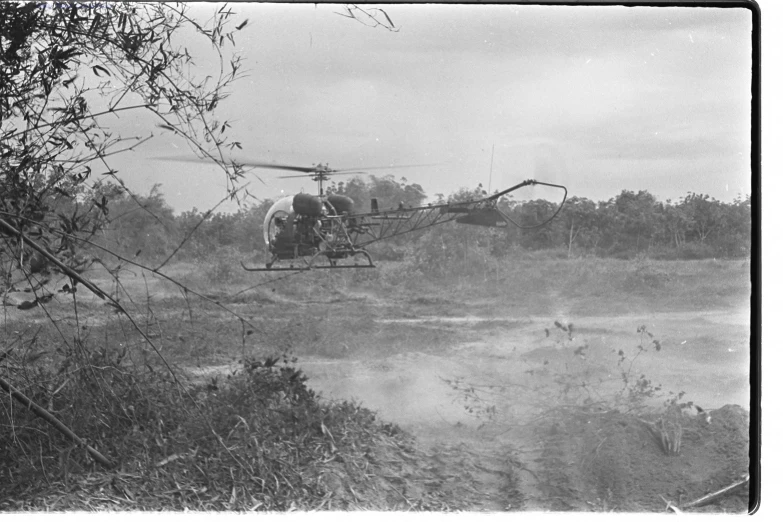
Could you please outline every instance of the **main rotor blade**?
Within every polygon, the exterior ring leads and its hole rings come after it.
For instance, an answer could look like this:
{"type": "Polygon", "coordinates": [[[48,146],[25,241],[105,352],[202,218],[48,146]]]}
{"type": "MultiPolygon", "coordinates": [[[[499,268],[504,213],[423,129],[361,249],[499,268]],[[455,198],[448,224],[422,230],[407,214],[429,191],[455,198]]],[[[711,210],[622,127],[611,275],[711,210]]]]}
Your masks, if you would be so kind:
{"type": "Polygon", "coordinates": [[[301,172],[315,172],[317,171],[316,167],[303,167],[288,165],[283,165],[271,163],[259,162],[250,162],[244,161],[243,164],[249,166],[270,169],[285,170],[301,172]]]}
{"type": "Polygon", "coordinates": [[[357,167],[337,169],[332,169],[328,167],[320,167],[322,168],[312,167],[307,168],[303,167],[287,166],[265,163],[244,162],[246,165],[272,169],[290,170],[302,172],[310,172],[315,173],[322,172],[327,175],[344,174],[360,174],[367,170],[377,170],[433,166],[438,164],[422,164],[400,165],[365,167],[357,167]]]}
{"type": "Polygon", "coordinates": [[[204,158],[181,156],[175,156],[171,157],[155,157],[150,159],[152,159],[165,161],[180,162],[198,163],[205,164],[212,164],[216,163],[226,165],[230,165],[230,162],[222,162],[214,160],[210,158],[204,158]]]}
{"type": "Polygon", "coordinates": [[[317,176],[317,174],[302,174],[300,175],[278,176],[278,179],[294,178],[298,178],[311,177],[315,175],[317,176]]]}
{"type": "Polygon", "coordinates": [[[375,170],[392,169],[407,168],[418,167],[433,166],[440,165],[437,163],[432,163],[430,164],[420,164],[398,165],[384,166],[362,167],[340,169],[336,169],[330,172],[338,172],[360,170],[362,171],[367,170],[375,170]]]}
{"type": "Polygon", "coordinates": [[[372,167],[364,167],[340,169],[317,170],[313,169],[307,170],[312,174],[285,176],[279,176],[280,179],[288,178],[307,177],[322,175],[326,176],[341,175],[351,175],[368,174],[365,170],[378,170],[404,168],[431,166],[438,165],[436,164],[412,164],[410,165],[378,166],[372,167]]]}
{"type": "MultiPolygon", "coordinates": [[[[318,169],[314,167],[303,167],[288,165],[283,165],[271,163],[259,162],[249,162],[237,159],[238,160],[232,160],[239,164],[240,164],[252,167],[257,167],[271,169],[276,169],[303,172],[314,172],[318,169]]],[[[199,158],[180,156],[175,156],[173,157],[160,157],[154,158],[159,160],[168,161],[199,163],[212,163],[216,162],[207,158],[199,158]]],[[[230,163],[223,163],[226,165],[230,165],[230,163]]]]}
{"type": "Polygon", "coordinates": [[[328,171],[324,172],[323,171],[319,172],[315,172],[310,174],[295,175],[283,176],[278,176],[279,179],[293,178],[310,177],[315,177],[324,176],[326,177],[334,175],[348,175],[367,174],[366,172],[358,171],[351,171],[347,172],[341,171],[328,171]]]}
{"type": "MultiPolygon", "coordinates": [[[[337,169],[332,169],[323,165],[306,167],[280,164],[265,162],[255,162],[236,159],[235,162],[249,167],[254,167],[277,170],[283,170],[307,173],[317,173],[322,172],[328,175],[340,174],[363,173],[367,170],[378,170],[433,166],[439,165],[437,163],[423,164],[393,165],[365,167],[357,167],[337,169]]],[[[166,161],[179,161],[195,163],[212,163],[216,162],[207,158],[196,158],[190,157],[176,156],[174,157],[162,157],[154,158],[166,161]]],[[[224,165],[231,165],[228,161],[224,165]]]]}

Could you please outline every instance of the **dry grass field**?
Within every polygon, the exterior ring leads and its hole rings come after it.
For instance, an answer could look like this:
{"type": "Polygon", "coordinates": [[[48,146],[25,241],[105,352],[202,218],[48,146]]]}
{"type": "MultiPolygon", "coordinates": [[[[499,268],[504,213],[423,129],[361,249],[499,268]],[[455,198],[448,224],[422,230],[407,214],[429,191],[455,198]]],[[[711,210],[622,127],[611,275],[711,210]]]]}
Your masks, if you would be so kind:
{"type": "MultiPolygon", "coordinates": [[[[122,353],[127,363],[165,377],[161,355],[192,395],[191,412],[160,432],[160,444],[114,444],[110,420],[103,441],[90,429],[95,445],[116,448],[122,472],[102,471],[82,456],[63,471],[63,441],[49,435],[49,443],[19,435],[3,455],[16,471],[0,474],[0,508],[8,510],[77,509],[280,509],[665,511],[668,500],[678,507],[739,480],[748,468],[748,418],[750,358],[750,281],[747,261],[627,261],[600,259],[554,259],[531,255],[435,279],[404,263],[389,262],[376,269],[282,275],[245,273],[233,259],[220,258],[208,263],[178,263],[161,271],[190,288],[187,292],[159,275],[128,269],[114,282],[102,268],[86,274],[103,288],[113,289],[138,326],[82,289],[74,296],[57,296],[46,306],[24,311],[6,305],[3,328],[7,339],[37,337],[35,346],[24,353],[55,363],[58,357],[45,347],[82,344],[104,358],[122,353]],[[279,388],[271,378],[260,393],[258,373],[270,360],[296,388],[279,388]],[[678,414],[672,423],[658,429],[651,427],[673,403],[678,414]],[[679,441],[676,454],[662,442],[664,430],[679,441]],[[200,414],[212,419],[211,429],[197,427],[200,414]],[[710,413],[710,422],[695,413],[695,404],[710,413]],[[79,343],[66,343],[75,326],[79,332],[79,343]],[[155,343],[155,351],[138,335],[141,330],[155,343]],[[263,421],[281,430],[264,432],[263,421]]],[[[747,489],[741,489],[695,511],[746,511],[747,489]]],[[[93,411],[84,404],[113,404],[104,389],[90,401],[85,390],[70,390],[83,399],[69,408],[93,411]]],[[[21,432],[47,429],[36,419],[12,417],[21,432]]],[[[134,384],[150,410],[149,389],[134,384]]],[[[128,424],[130,430],[145,430],[142,420],[128,424]]],[[[3,423],[12,424],[7,399],[3,423]]],[[[61,410],[74,423],[80,415],[61,410]]]]}

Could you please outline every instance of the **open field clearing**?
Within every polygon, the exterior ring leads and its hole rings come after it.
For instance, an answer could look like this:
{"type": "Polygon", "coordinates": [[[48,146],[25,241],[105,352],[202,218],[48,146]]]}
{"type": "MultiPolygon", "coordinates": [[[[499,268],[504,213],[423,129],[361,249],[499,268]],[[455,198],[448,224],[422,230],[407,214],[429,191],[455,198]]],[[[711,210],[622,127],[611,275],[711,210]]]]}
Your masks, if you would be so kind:
{"type": "Polygon", "coordinates": [[[758,403],[751,394],[751,364],[760,369],[759,321],[750,302],[760,302],[760,267],[755,256],[761,217],[758,72],[760,12],[755,4],[659,10],[501,4],[455,9],[449,5],[287,5],[144,2],[0,2],[0,304],[0,512],[236,512],[563,512],[744,513],[758,507],[758,403]]]}
{"type": "MultiPolygon", "coordinates": [[[[164,272],[190,286],[190,293],[156,276],[125,272],[120,279],[121,300],[183,381],[201,394],[202,405],[241,376],[247,361],[264,361],[268,356],[283,357],[307,377],[306,383],[327,405],[349,400],[377,413],[377,429],[387,430],[383,456],[369,459],[386,486],[360,489],[362,479],[341,468],[312,468],[324,485],[318,500],[292,504],[317,509],[395,509],[665,511],[668,500],[678,507],[739,480],[748,468],[750,289],[748,264],[740,261],[679,261],[553,260],[530,258],[515,266],[505,265],[448,280],[429,278],[397,262],[359,273],[304,274],[279,279],[266,275],[254,277],[231,268],[221,275],[214,267],[180,264],[164,272]],[[709,412],[709,421],[696,413],[695,404],[709,412]],[[664,414],[665,400],[676,405],[664,414]],[[197,292],[220,304],[199,299],[197,292]]],[[[58,324],[81,324],[83,336],[115,352],[125,350],[139,364],[156,365],[157,357],[134,332],[131,323],[95,298],[77,291],[78,318],[66,300],[25,312],[6,306],[5,330],[20,335],[38,328],[40,339],[57,337],[47,314],[58,324]]],[[[747,509],[747,489],[741,489],[697,510],[743,512],[747,509]]],[[[32,499],[3,508],[46,509],[57,489],[52,482],[32,499]]],[[[137,504],[99,505],[110,509],[148,509],[143,492],[136,490],[137,504]]],[[[199,505],[206,509],[235,509],[222,501],[199,505]]],[[[86,508],[60,494],[63,508],[86,508]]],[[[107,289],[111,282],[96,271],[92,279],[107,289]]],[[[241,431],[243,422],[227,414],[225,421],[241,431]]],[[[189,505],[181,497],[169,510],[189,505]]],[[[203,497],[213,496],[207,484],[203,497]]]]}

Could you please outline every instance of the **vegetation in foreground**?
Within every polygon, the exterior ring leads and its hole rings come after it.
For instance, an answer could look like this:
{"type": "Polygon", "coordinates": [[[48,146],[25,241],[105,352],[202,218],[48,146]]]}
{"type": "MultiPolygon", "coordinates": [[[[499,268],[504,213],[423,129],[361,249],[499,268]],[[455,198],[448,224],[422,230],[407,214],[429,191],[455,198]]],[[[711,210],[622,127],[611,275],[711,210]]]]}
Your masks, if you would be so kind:
{"type": "MultiPolygon", "coordinates": [[[[115,362],[113,354],[108,354],[70,376],[75,385],[51,397],[53,410],[79,428],[80,434],[97,445],[117,466],[109,472],[97,467],[85,452],[27,411],[3,411],[4,433],[0,503],[2,510],[223,510],[358,509],[455,509],[468,504],[466,496],[448,498],[448,490],[423,486],[415,492],[400,486],[416,475],[422,476],[425,461],[412,444],[412,439],[393,425],[378,420],[375,414],[350,402],[324,403],[306,386],[303,374],[289,365],[278,366],[273,360],[246,361],[244,368],[225,380],[195,384],[182,393],[153,370],[135,371],[115,362]],[[111,380],[111,392],[118,397],[93,395],[111,380]]],[[[51,382],[39,375],[37,382],[51,382]]]]}
{"type": "MultiPolygon", "coordinates": [[[[454,470],[449,477],[432,475],[432,460],[408,435],[352,402],[326,403],[315,396],[296,367],[295,355],[308,354],[330,357],[369,357],[409,350],[411,346],[446,347],[455,340],[446,333],[408,327],[402,339],[399,330],[366,327],[376,314],[406,317],[421,311],[498,316],[498,305],[517,314],[546,314],[565,303],[611,313],[620,305],[662,310],[672,305],[705,307],[694,297],[679,303],[675,289],[687,284],[688,294],[708,296],[712,307],[721,299],[735,304],[748,294],[747,268],[739,261],[684,262],[546,259],[539,256],[519,263],[458,270],[443,276],[416,274],[406,262],[385,264],[375,270],[259,281],[236,269],[236,259],[210,266],[172,265],[171,271],[213,301],[188,298],[176,285],[125,271],[116,290],[128,307],[138,304],[138,325],[154,342],[164,358],[159,358],[124,316],[97,302],[80,302],[77,315],[67,302],[54,302],[23,312],[7,306],[4,329],[8,344],[2,365],[16,376],[17,387],[78,432],[117,466],[104,472],[80,448],[12,400],[2,402],[4,469],[0,478],[0,500],[4,510],[127,509],[283,510],[288,509],[500,509],[472,488],[476,470],[454,470]],[[200,377],[196,367],[239,361],[241,367],[227,378],[200,377]],[[68,325],[79,334],[76,341],[62,337],[54,325],[68,325]]],[[[111,277],[95,271],[93,280],[111,277]]]]}

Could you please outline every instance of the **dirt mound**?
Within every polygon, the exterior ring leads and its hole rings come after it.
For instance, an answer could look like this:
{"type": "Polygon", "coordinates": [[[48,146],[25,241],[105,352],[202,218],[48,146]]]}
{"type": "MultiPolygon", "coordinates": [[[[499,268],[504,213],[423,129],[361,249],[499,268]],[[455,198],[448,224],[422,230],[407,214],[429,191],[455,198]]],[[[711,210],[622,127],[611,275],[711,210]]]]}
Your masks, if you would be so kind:
{"type": "MultiPolygon", "coordinates": [[[[541,467],[539,488],[553,510],[647,511],[660,512],[666,509],[666,500],[680,506],[736,482],[749,470],[749,414],[739,406],[727,405],[712,412],[710,424],[697,417],[684,417],[682,423],[682,440],[679,455],[667,454],[648,426],[654,418],[643,419],[616,411],[602,412],[585,409],[559,411],[538,426],[537,433],[546,444],[538,462],[541,467]]],[[[748,490],[744,488],[737,493],[725,496],[716,502],[692,511],[741,513],[748,510],[748,490]]]]}

